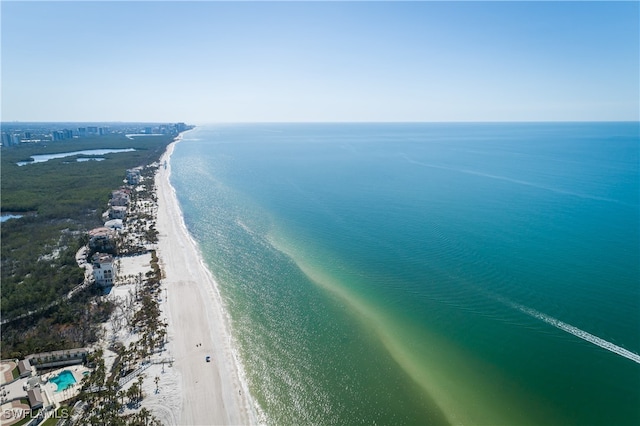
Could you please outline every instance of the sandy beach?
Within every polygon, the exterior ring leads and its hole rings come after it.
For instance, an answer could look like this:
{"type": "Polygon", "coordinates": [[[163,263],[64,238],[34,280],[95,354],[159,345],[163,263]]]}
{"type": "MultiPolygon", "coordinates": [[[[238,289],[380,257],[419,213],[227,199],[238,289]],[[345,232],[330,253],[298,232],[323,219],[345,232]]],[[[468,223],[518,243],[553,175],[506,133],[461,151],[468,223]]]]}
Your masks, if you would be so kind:
{"type": "MultiPolygon", "coordinates": [[[[157,228],[159,232],[158,255],[161,267],[164,272],[163,288],[166,298],[163,309],[168,321],[168,351],[175,360],[173,367],[177,373],[179,394],[181,395],[180,412],[173,415],[179,425],[256,424],[257,420],[253,404],[242,380],[240,367],[233,351],[228,320],[224,311],[224,306],[215,281],[203,263],[196,244],[187,232],[174,191],[169,181],[171,168],[167,160],[167,167],[160,166],[156,178],[158,203],[157,228]],[[206,356],[212,357],[210,363],[205,360],[206,356]]],[[[161,160],[161,164],[170,157],[176,142],[170,144],[161,160]]]]}

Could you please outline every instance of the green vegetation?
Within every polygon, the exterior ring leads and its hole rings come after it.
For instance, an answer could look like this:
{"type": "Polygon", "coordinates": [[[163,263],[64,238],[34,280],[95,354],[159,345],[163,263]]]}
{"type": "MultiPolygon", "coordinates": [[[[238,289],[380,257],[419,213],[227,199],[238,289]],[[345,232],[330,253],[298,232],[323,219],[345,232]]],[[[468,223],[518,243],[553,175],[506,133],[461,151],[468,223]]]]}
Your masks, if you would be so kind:
{"type": "MultiPolygon", "coordinates": [[[[121,415],[125,405],[133,410],[139,408],[144,396],[142,389],[143,376],[138,376],[136,381],[130,384],[129,388],[125,390],[121,388],[118,382],[120,374],[107,374],[102,351],[98,351],[90,356],[90,362],[96,366],[93,373],[83,378],[81,390],[78,398],[86,403],[84,410],[85,414],[82,424],[91,425],[120,425],[124,426],[142,425],[153,426],[160,425],[159,421],[152,416],[149,410],[142,408],[133,414],[121,415]]],[[[119,373],[121,368],[117,367],[115,373],[119,373]]]]}
{"type": "Polygon", "coordinates": [[[149,164],[157,160],[173,137],[162,135],[129,139],[122,135],[111,135],[98,138],[89,138],[14,147],[2,150],[1,211],[20,212],[37,211],[38,217],[62,219],[83,215],[90,215],[98,209],[104,208],[110,192],[122,185],[126,169],[149,164]],[[105,161],[75,162],[76,157],[67,157],[18,167],[17,162],[27,159],[32,155],[60,153],[92,149],[126,149],[131,148],[137,150],[132,152],[105,154],[105,161]]]}
{"type": "Polygon", "coordinates": [[[53,426],[57,425],[60,420],[70,417],[72,412],[72,408],[65,405],[61,405],[55,412],[55,414],[48,414],[51,416],[45,420],[40,426],[53,426]]]}
{"type": "Polygon", "coordinates": [[[28,415],[16,423],[15,423],[11,426],[22,426],[27,424],[32,421],[34,416],[30,416],[28,415]]]}
{"type": "MultiPolygon", "coordinates": [[[[142,389],[144,377],[139,374],[126,390],[119,383],[119,379],[131,374],[145,362],[149,362],[149,357],[155,352],[162,350],[165,342],[167,324],[160,321],[160,312],[157,300],[161,292],[160,281],[162,274],[156,253],[152,251],[151,270],[146,275],[146,280],[140,284],[142,288],[136,288],[135,298],[140,304],[138,309],[133,312],[133,305],[123,306],[122,314],[131,332],[139,334],[140,340],[131,342],[127,348],[119,341],[110,348],[118,354],[109,372],[106,369],[101,349],[89,356],[89,364],[94,365],[95,369],[91,374],[83,378],[81,391],[78,399],[86,402],[84,424],[97,425],[109,424],[114,425],[156,425],[160,424],[145,407],[129,415],[121,415],[124,407],[135,410],[139,409],[144,396],[142,389]]],[[[112,321],[118,322],[118,311],[112,316],[112,321]]],[[[159,378],[155,377],[156,391],[159,385],[159,378]]]]}
{"type": "Polygon", "coordinates": [[[77,232],[70,232],[67,226],[61,230],[61,224],[54,221],[44,221],[34,217],[28,217],[9,222],[2,225],[2,318],[12,318],[45,305],[60,297],[82,282],[85,274],[75,261],[75,254],[82,244],[78,234],[80,226],[76,226],[77,232]]]}
{"type": "Polygon", "coordinates": [[[130,139],[122,135],[111,135],[103,137],[71,140],[5,148],[1,152],[0,203],[2,212],[35,212],[24,217],[7,221],[1,225],[1,274],[2,290],[0,306],[3,321],[12,320],[2,326],[2,358],[21,357],[29,353],[85,346],[97,338],[95,323],[105,320],[113,309],[112,303],[95,298],[98,290],[91,288],[79,292],[70,300],[63,299],[64,295],[83,281],[83,270],[76,265],[75,252],[87,242],[86,231],[103,224],[101,215],[106,208],[111,191],[122,185],[126,169],[150,164],[157,160],[174,137],[167,135],[130,139]],[[21,166],[15,163],[37,154],[48,154],[93,149],[118,149],[135,148],[133,152],[105,154],[106,161],[76,162],[74,156],[21,166]],[[33,311],[37,314],[20,319],[22,315],[33,311]]]}
{"type": "Polygon", "coordinates": [[[157,300],[161,293],[160,282],[162,274],[155,251],[152,251],[152,259],[150,263],[152,270],[146,273],[147,279],[144,284],[143,288],[139,295],[142,307],[133,316],[131,322],[131,328],[134,330],[139,330],[142,335],[142,339],[136,344],[135,349],[138,358],[144,358],[149,357],[154,351],[163,347],[165,341],[167,324],[160,321],[160,308],[157,300]]]}
{"type": "Polygon", "coordinates": [[[111,302],[93,297],[100,294],[98,290],[91,288],[78,294],[78,296],[29,317],[13,321],[2,326],[2,357],[23,357],[28,354],[80,347],[85,346],[97,340],[99,331],[98,324],[107,320],[114,307],[111,302]]]}
{"type": "Polygon", "coordinates": [[[54,417],[50,417],[50,418],[44,421],[41,425],[42,426],[54,426],[58,424],[59,419],[54,417]]]}
{"type": "Polygon", "coordinates": [[[12,375],[13,379],[17,379],[19,376],[19,370],[17,366],[12,370],[12,375]]]}

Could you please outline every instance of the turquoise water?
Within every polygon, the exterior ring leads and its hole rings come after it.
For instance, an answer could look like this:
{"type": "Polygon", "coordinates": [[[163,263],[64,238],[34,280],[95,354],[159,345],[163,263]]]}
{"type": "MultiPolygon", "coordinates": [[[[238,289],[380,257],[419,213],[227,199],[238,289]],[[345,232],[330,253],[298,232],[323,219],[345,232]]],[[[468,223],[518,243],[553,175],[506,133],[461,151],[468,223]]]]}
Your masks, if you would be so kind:
{"type": "Polygon", "coordinates": [[[57,385],[57,390],[54,392],[60,392],[70,387],[76,383],[75,379],[72,372],[68,370],[63,370],[63,371],[49,380],[51,382],[57,385]]]}
{"type": "Polygon", "coordinates": [[[547,124],[270,124],[201,126],[186,134],[172,155],[172,179],[189,229],[199,244],[225,298],[251,391],[270,424],[640,424],[640,304],[639,123],[551,123],[547,124]]]}

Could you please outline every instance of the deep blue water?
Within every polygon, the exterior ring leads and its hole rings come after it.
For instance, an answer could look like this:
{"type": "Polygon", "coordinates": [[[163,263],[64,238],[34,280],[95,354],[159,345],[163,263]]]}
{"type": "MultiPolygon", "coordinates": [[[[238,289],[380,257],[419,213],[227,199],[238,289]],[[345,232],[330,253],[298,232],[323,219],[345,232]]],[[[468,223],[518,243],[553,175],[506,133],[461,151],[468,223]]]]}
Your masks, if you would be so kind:
{"type": "Polygon", "coordinates": [[[640,424],[640,234],[639,123],[426,124],[284,124],[206,125],[185,134],[171,158],[172,178],[189,227],[222,289],[252,392],[268,421],[276,423],[352,424],[356,423],[579,424],[640,424]]]}

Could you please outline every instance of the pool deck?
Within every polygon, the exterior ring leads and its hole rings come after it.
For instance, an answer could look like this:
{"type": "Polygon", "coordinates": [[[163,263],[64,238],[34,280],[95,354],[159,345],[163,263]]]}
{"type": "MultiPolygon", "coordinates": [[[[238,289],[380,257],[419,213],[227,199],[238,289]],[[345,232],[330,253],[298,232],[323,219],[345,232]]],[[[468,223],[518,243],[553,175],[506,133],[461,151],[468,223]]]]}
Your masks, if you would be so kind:
{"type": "Polygon", "coordinates": [[[1,370],[4,380],[0,385],[0,426],[9,426],[21,419],[15,416],[21,409],[29,411],[29,405],[20,402],[21,398],[28,399],[27,393],[28,381],[37,378],[43,397],[45,407],[53,406],[56,409],[60,407],[61,403],[75,396],[79,393],[81,387],[80,383],[85,372],[91,372],[89,368],[79,365],[63,367],[39,376],[33,376],[21,378],[11,381],[14,378],[9,379],[12,370],[16,367],[17,363],[10,361],[3,361],[1,370]],[[61,392],[57,392],[57,385],[48,380],[66,370],[70,371],[77,382],[61,392]]]}
{"type": "Polygon", "coordinates": [[[81,386],[81,381],[83,377],[83,373],[91,370],[83,366],[78,365],[74,366],[69,366],[52,371],[42,376],[42,381],[45,382],[41,387],[47,397],[57,408],[62,402],[75,396],[79,393],[81,386]],[[56,384],[48,380],[56,376],[65,370],[69,371],[73,374],[75,381],[77,382],[61,392],[57,392],[58,388],[56,384]]]}

